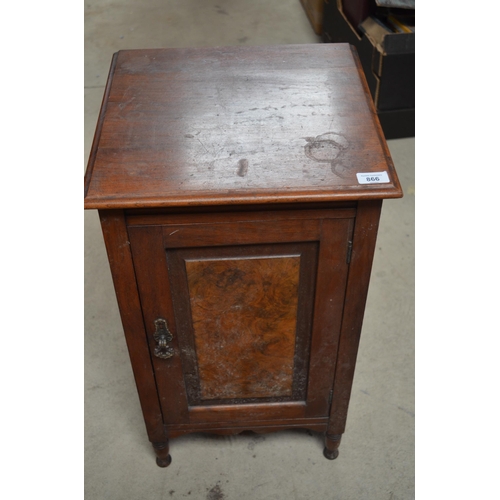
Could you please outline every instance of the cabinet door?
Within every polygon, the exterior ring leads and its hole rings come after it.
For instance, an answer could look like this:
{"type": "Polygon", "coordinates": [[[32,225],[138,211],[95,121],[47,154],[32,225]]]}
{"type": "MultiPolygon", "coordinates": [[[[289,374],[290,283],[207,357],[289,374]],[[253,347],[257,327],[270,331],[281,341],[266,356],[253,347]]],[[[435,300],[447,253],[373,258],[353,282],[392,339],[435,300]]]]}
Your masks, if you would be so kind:
{"type": "Polygon", "coordinates": [[[259,220],[246,215],[246,220],[204,222],[203,218],[170,217],[166,224],[129,225],[129,234],[144,318],[165,424],[255,422],[277,419],[302,419],[328,416],[348,267],[347,256],[352,225],[351,218],[313,218],[280,215],[259,220]]]}

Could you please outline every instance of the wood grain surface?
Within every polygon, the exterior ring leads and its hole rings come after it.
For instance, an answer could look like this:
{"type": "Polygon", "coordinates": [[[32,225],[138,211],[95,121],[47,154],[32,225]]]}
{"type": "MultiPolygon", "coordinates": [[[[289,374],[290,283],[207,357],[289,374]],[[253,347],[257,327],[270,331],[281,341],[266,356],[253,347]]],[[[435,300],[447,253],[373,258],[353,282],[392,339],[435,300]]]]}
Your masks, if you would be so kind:
{"type": "MultiPolygon", "coordinates": [[[[195,247],[167,249],[168,272],[174,306],[186,390],[190,409],[200,405],[256,404],[292,401],[306,402],[315,283],[319,242],[281,243],[281,233],[276,231],[267,235],[267,244],[253,244],[237,246],[220,246],[227,234],[226,224],[207,225],[211,230],[201,239],[193,237],[188,227],[184,234],[187,244],[192,243],[195,247]],[[289,259],[299,260],[298,273],[296,296],[291,295],[287,300],[292,300],[296,309],[292,337],[292,327],[286,332],[290,335],[287,342],[294,343],[293,351],[288,353],[293,359],[291,390],[282,391],[275,387],[267,394],[259,389],[254,397],[245,393],[231,397],[220,389],[220,398],[213,395],[213,399],[204,399],[200,385],[199,355],[208,348],[198,346],[195,336],[204,325],[195,322],[193,311],[200,300],[204,308],[214,307],[213,312],[207,311],[201,322],[212,322],[208,334],[215,338],[214,344],[224,345],[225,351],[212,348],[210,355],[216,357],[221,353],[227,363],[236,362],[242,380],[250,379],[256,380],[256,370],[260,370],[259,365],[241,363],[237,345],[225,342],[226,331],[221,331],[221,323],[227,326],[227,320],[221,321],[229,311],[229,326],[240,326],[245,333],[246,340],[252,344],[250,349],[262,348],[261,344],[274,334],[254,328],[262,323],[282,333],[283,326],[293,318],[279,317],[269,309],[275,306],[270,303],[283,294],[287,295],[288,278],[269,279],[260,272],[263,264],[267,264],[266,273],[271,272],[276,264],[276,271],[282,273],[288,267],[274,260],[289,259]],[[196,272],[206,272],[205,281],[211,276],[217,284],[208,283],[204,289],[198,285],[193,296],[193,278],[198,284],[198,278],[192,274],[190,280],[187,273],[198,263],[196,272]],[[230,269],[237,275],[246,271],[247,281],[230,278],[226,287],[224,277],[230,276],[230,269]],[[203,263],[208,266],[215,262],[219,266],[224,263],[216,276],[213,268],[206,270],[203,263]],[[252,314],[252,318],[246,323],[243,315],[252,314]],[[271,296],[273,285],[280,288],[271,296]],[[239,264],[250,267],[242,270],[239,264]],[[213,235],[218,235],[219,241],[214,240],[213,235]]],[[[154,281],[146,279],[148,291],[144,290],[143,301],[148,302],[155,296],[154,281]]],[[[275,349],[264,352],[259,351],[255,354],[259,361],[271,364],[275,349]],[[266,360],[259,359],[265,353],[266,360]]],[[[282,345],[276,345],[280,352],[276,357],[278,368],[269,370],[275,377],[281,377],[282,345]]],[[[173,232],[176,225],[164,228],[164,237],[173,232]]],[[[289,374],[292,360],[288,359],[286,369],[289,374]]],[[[312,389],[308,394],[313,398],[316,391],[312,389]]],[[[293,310],[285,311],[281,305],[281,310],[290,315],[293,310]]],[[[192,224],[191,230],[198,228],[198,224],[192,224]]],[[[268,375],[259,374],[260,378],[267,379],[268,375]]],[[[253,224],[259,228],[261,222],[253,224]]],[[[251,357],[250,351],[244,355],[251,357]]]]}
{"type": "Polygon", "coordinates": [[[291,396],[292,392],[300,261],[300,255],[274,258],[186,261],[192,317],[198,362],[202,400],[215,399],[291,396]]]}
{"type": "Polygon", "coordinates": [[[348,44],[316,44],[260,47],[194,48],[120,51],[115,59],[87,172],[85,208],[122,208],[176,206],[196,204],[210,205],[328,201],[368,198],[401,197],[400,186],[383,138],[362,73],[348,44]],[[359,185],[356,173],[387,171],[391,182],[385,184],[359,185]]]}

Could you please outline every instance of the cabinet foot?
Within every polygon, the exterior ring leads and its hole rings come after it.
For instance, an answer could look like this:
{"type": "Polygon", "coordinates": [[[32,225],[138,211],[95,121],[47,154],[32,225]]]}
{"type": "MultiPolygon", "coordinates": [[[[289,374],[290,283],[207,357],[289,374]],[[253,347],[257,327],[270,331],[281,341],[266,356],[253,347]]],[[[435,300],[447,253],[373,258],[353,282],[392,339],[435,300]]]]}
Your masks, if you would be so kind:
{"type": "Polygon", "coordinates": [[[167,440],[166,442],[156,443],[152,443],[154,449],[157,456],[156,458],[156,462],[159,467],[168,467],[172,461],[171,457],[169,453],[169,444],[167,440]]]}
{"type": "Polygon", "coordinates": [[[328,459],[331,460],[333,460],[337,458],[339,454],[339,453],[338,449],[330,451],[329,449],[325,447],[323,451],[324,456],[328,459]]]}
{"type": "Polygon", "coordinates": [[[331,435],[325,434],[325,447],[323,451],[324,456],[329,460],[333,460],[337,458],[339,454],[338,446],[339,447],[342,435],[331,435]]]}

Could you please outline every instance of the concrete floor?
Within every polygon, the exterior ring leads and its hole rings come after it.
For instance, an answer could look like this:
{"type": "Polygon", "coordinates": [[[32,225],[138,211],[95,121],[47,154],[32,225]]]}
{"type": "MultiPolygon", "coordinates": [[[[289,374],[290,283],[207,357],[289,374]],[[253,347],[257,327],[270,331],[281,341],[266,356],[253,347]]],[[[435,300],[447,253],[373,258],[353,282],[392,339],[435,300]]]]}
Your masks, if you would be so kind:
{"type": "MultiPolygon", "coordinates": [[[[123,334],[96,211],[85,212],[85,495],[90,500],[167,499],[218,500],[275,499],[402,500],[414,497],[414,138],[388,141],[405,194],[404,199],[386,201],[384,205],[347,425],[337,461],[327,461],[322,454],[322,436],[305,431],[287,431],[264,435],[214,436],[195,434],[171,440],[172,465],[166,469],[157,468],[152,448],[147,438],[123,334]]],[[[264,1],[224,0],[92,0],[85,2],[85,165],[87,161],[112,54],[121,49],[192,46],[285,44],[292,43],[321,43],[311,27],[299,0],[264,1]]]]}

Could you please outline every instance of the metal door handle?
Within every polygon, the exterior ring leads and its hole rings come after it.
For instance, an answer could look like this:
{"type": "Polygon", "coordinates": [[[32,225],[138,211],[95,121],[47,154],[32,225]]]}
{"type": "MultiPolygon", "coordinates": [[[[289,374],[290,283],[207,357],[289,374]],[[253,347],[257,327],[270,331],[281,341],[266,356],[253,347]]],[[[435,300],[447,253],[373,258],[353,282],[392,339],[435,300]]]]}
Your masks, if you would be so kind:
{"type": "Polygon", "coordinates": [[[173,356],[174,352],[173,348],[167,345],[173,338],[173,336],[169,330],[166,320],[162,318],[155,319],[155,332],[152,336],[157,343],[154,350],[154,355],[162,359],[167,359],[173,356]]]}

